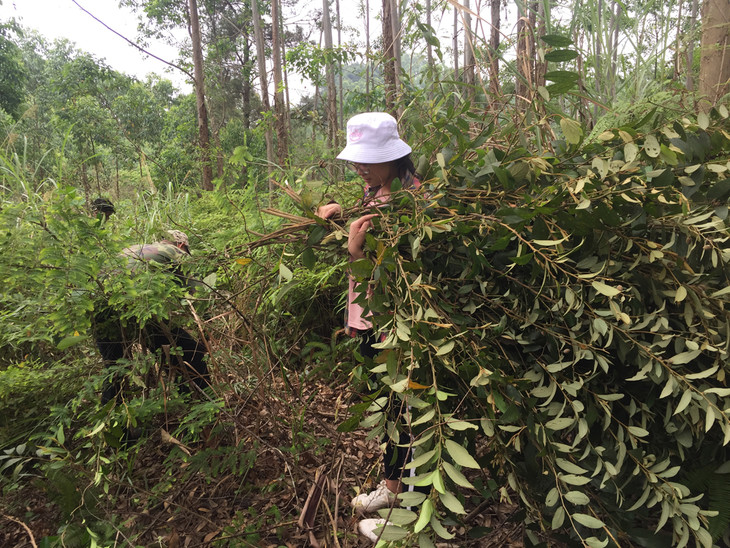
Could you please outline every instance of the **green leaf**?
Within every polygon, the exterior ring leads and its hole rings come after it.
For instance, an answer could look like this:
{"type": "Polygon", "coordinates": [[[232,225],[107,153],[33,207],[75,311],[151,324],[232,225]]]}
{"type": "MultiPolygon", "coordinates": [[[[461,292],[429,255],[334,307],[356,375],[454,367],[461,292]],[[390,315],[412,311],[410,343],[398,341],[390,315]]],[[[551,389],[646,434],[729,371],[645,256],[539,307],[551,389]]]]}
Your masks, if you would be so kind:
{"type": "Polygon", "coordinates": [[[472,423],[460,420],[446,420],[446,425],[450,428],[456,431],[463,431],[471,429],[479,429],[476,425],[472,423]]]}
{"type": "Polygon", "coordinates": [[[564,494],[564,498],[570,502],[577,505],[587,505],[590,501],[589,497],[582,492],[578,491],[571,491],[564,494]]]}
{"type": "Polygon", "coordinates": [[[435,448],[422,454],[415,458],[403,467],[407,469],[416,468],[428,462],[435,456],[437,451],[435,448]]]}
{"type": "Polygon", "coordinates": [[[418,491],[405,491],[398,494],[397,497],[399,501],[401,506],[406,507],[413,507],[421,505],[427,497],[427,495],[418,491]]]}
{"type": "Polygon", "coordinates": [[[474,458],[470,455],[466,449],[452,440],[445,440],[444,445],[448,453],[456,464],[464,467],[476,469],[481,469],[481,467],[474,458]]]}
{"type": "Polygon", "coordinates": [[[576,513],[572,514],[572,519],[573,519],[586,527],[596,529],[605,527],[605,523],[598,519],[592,516],[586,514],[580,513],[576,513]]]}
{"type": "Polygon", "coordinates": [[[578,57],[578,53],[574,50],[563,49],[561,50],[554,50],[549,52],[545,54],[545,60],[551,62],[563,62],[570,61],[578,57]]]}
{"type": "Polygon", "coordinates": [[[568,118],[560,118],[560,125],[567,142],[573,145],[580,143],[583,135],[583,130],[580,124],[577,122],[568,118]]]}
{"type": "Polygon", "coordinates": [[[376,528],[375,533],[383,541],[397,541],[401,540],[410,534],[407,530],[395,525],[387,524],[382,530],[382,534],[380,533],[381,527],[376,528]]]}
{"type": "Polygon", "coordinates": [[[558,507],[553,516],[551,524],[551,529],[555,530],[561,528],[564,522],[565,516],[565,509],[561,506],[558,507]]]}
{"type": "Polygon", "coordinates": [[[588,483],[592,480],[586,477],[569,474],[560,474],[559,479],[565,483],[571,485],[581,486],[588,483]]]}
{"type": "Polygon", "coordinates": [[[437,356],[441,356],[450,353],[453,349],[455,345],[455,341],[453,339],[448,341],[444,344],[439,347],[436,353],[437,356]]]}
{"type": "Polygon", "coordinates": [[[280,279],[282,279],[286,281],[291,281],[293,277],[293,273],[292,272],[287,266],[280,262],[279,267],[279,273],[280,279]]]}
{"type": "Polygon", "coordinates": [[[691,380],[702,379],[710,377],[714,375],[719,369],[719,363],[709,368],[700,372],[686,375],[684,379],[691,380]]]}
{"type": "Polygon", "coordinates": [[[546,423],[545,427],[551,430],[556,431],[562,430],[571,426],[575,423],[575,418],[560,417],[551,420],[546,423]]]}
{"type": "Polygon", "coordinates": [[[446,492],[446,490],[444,482],[443,477],[439,469],[435,469],[431,475],[432,482],[435,490],[442,494],[446,492]]]}
{"type": "Polygon", "coordinates": [[[592,282],[592,287],[598,292],[604,295],[609,297],[613,297],[621,293],[621,290],[618,289],[598,281],[592,282]]]}
{"type": "Polygon", "coordinates": [[[413,511],[402,508],[391,508],[389,507],[378,510],[378,513],[381,517],[386,518],[395,525],[401,526],[405,526],[416,521],[418,515],[413,511]]]}
{"type": "Polygon", "coordinates": [[[308,269],[312,270],[317,264],[315,255],[311,247],[307,247],[302,253],[301,257],[303,265],[308,269]]]}
{"type": "Polygon", "coordinates": [[[455,467],[449,462],[444,460],[442,463],[444,470],[454,483],[465,488],[476,489],[463,474],[455,467]]]}
{"type": "Polygon", "coordinates": [[[551,35],[546,35],[540,36],[540,40],[544,41],[549,46],[561,48],[569,46],[573,44],[573,40],[569,37],[561,35],[549,34],[551,35]]]}
{"type": "Polygon", "coordinates": [[[555,506],[559,499],[559,492],[557,488],[553,487],[548,493],[545,500],[545,504],[547,507],[551,507],[555,506]]]}
{"type": "Polygon", "coordinates": [[[565,459],[557,458],[555,461],[560,468],[566,472],[573,474],[584,474],[589,471],[565,459]]]}
{"type": "Polygon", "coordinates": [[[545,78],[550,81],[558,83],[570,83],[571,85],[575,83],[580,79],[580,75],[578,73],[571,71],[564,71],[550,71],[545,74],[545,78]]]}
{"type": "Polygon", "coordinates": [[[633,435],[637,437],[645,437],[649,435],[649,432],[645,429],[640,427],[634,426],[628,426],[628,431],[633,435]]]}
{"type": "Polygon", "coordinates": [[[60,350],[64,350],[83,341],[87,339],[87,336],[77,335],[69,336],[64,338],[58,343],[57,348],[60,350]]]}
{"type": "Polygon", "coordinates": [[[417,533],[424,529],[429,522],[433,514],[434,508],[433,501],[430,499],[426,499],[421,506],[421,510],[418,519],[415,524],[413,529],[415,533],[417,533]]]}
{"type": "Polygon", "coordinates": [[[652,158],[656,158],[660,155],[661,151],[660,145],[657,139],[654,135],[647,135],[644,141],[644,150],[648,156],[652,158]]]}
{"type": "Polygon", "coordinates": [[[440,494],[439,498],[442,503],[447,509],[456,514],[467,514],[461,502],[451,493],[447,491],[446,493],[440,494]]]}
{"type": "Polygon", "coordinates": [[[680,353],[673,356],[667,360],[670,363],[676,365],[684,364],[688,363],[692,361],[701,354],[702,350],[701,349],[692,350],[680,353]]]}
{"type": "Polygon", "coordinates": [[[700,112],[698,115],[697,120],[698,124],[701,129],[705,130],[709,127],[710,123],[710,120],[708,115],[704,112],[700,112]]]}
{"type": "Polygon", "coordinates": [[[586,545],[590,548],[604,548],[610,543],[608,538],[602,540],[595,537],[589,537],[585,539],[586,545]]]}
{"type": "Polygon", "coordinates": [[[452,539],[456,535],[449,533],[434,514],[431,518],[430,523],[433,530],[438,536],[446,540],[452,539]]]}
{"type": "Polygon", "coordinates": [[[690,402],[692,398],[692,392],[688,388],[683,394],[673,414],[674,415],[680,413],[687,407],[690,402]]]}

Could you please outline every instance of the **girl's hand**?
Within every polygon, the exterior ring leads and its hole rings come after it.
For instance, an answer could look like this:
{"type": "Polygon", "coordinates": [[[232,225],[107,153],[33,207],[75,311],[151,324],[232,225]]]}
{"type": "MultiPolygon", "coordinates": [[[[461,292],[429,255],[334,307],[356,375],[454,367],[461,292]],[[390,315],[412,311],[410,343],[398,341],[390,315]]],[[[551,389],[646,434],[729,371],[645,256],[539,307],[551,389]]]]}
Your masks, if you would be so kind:
{"type": "Polygon", "coordinates": [[[328,219],[337,216],[342,216],[342,209],[339,203],[332,203],[326,204],[317,208],[315,215],[316,215],[324,219],[328,219]]]}
{"type": "Polygon", "coordinates": [[[364,257],[363,249],[367,230],[373,226],[371,220],[378,215],[376,214],[367,214],[357,219],[351,223],[348,236],[348,251],[353,259],[359,259],[364,257]]]}

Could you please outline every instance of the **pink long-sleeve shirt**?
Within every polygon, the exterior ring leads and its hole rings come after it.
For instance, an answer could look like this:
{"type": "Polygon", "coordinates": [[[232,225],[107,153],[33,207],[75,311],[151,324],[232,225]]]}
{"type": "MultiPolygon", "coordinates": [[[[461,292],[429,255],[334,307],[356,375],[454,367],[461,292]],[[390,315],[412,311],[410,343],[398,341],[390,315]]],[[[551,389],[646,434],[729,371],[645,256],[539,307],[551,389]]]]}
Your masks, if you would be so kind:
{"type": "MultiPolygon", "coordinates": [[[[348,293],[348,300],[346,326],[351,329],[359,331],[365,331],[372,328],[372,322],[367,319],[368,314],[360,304],[354,302],[360,294],[355,290],[356,282],[353,276],[349,274],[348,293]]],[[[365,206],[383,205],[389,200],[389,194],[383,195],[381,186],[374,195],[365,202],[365,206]]],[[[413,188],[417,188],[421,185],[417,179],[413,179],[413,188]]],[[[365,188],[365,195],[367,196],[369,192],[369,188],[365,188]]],[[[354,259],[350,257],[351,262],[354,259]]]]}

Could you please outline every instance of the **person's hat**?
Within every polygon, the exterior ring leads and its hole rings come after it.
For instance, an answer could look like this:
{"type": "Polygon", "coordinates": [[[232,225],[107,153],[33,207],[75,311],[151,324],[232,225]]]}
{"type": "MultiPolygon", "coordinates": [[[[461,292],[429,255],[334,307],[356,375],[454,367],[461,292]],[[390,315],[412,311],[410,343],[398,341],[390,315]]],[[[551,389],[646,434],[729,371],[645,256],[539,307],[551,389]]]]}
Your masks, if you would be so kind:
{"type": "Polygon", "coordinates": [[[179,230],[168,230],[167,232],[170,236],[172,241],[176,244],[184,245],[185,247],[189,247],[188,236],[183,232],[179,230]]]}
{"type": "Polygon", "coordinates": [[[112,202],[106,198],[100,197],[93,200],[91,204],[93,210],[99,213],[112,214],[115,212],[115,209],[112,202]]]}
{"type": "Polygon", "coordinates": [[[395,118],[389,114],[382,112],[367,112],[351,117],[347,124],[347,145],[336,158],[338,159],[367,164],[387,162],[399,159],[409,154],[412,150],[409,145],[400,139],[395,118]]]}

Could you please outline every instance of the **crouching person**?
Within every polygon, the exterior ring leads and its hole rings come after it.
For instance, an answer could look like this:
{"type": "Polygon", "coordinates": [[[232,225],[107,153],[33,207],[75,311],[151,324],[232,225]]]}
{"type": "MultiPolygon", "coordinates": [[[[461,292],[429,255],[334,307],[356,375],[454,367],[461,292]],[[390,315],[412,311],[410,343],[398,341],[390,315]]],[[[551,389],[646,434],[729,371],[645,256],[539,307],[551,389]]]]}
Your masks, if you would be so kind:
{"type": "MultiPolygon", "coordinates": [[[[108,298],[100,299],[94,317],[94,334],[97,347],[107,369],[113,369],[102,389],[101,402],[105,404],[113,399],[120,400],[123,382],[119,370],[125,360],[131,360],[135,343],[150,352],[159,353],[161,361],[166,362],[172,372],[185,378],[199,388],[204,389],[210,385],[210,376],[207,365],[207,352],[205,345],[187,331],[155,313],[142,302],[134,302],[142,296],[149,287],[136,287],[126,288],[132,296],[126,295],[123,304],[110,302],[108,298]]],[[[181,272],[181,262],[190,255],[187,234],[177,230],[168,231],[166,237],[158,242],[130,246],[122,251],[125,267],[133,274],[132,279],[137,283],[152,280],[141,275],[140,269],[150,269],[161,268],[173,274],[172,281],[180,286],[191,285],[181,272]]],[[[115,284],[112,274],[106,282],[115,284]]],[[[173,302],[164,303],[172,308],[173,302]]],[[[189,385],[182,385],[185,390],[189,389],[189,385]]]]}

